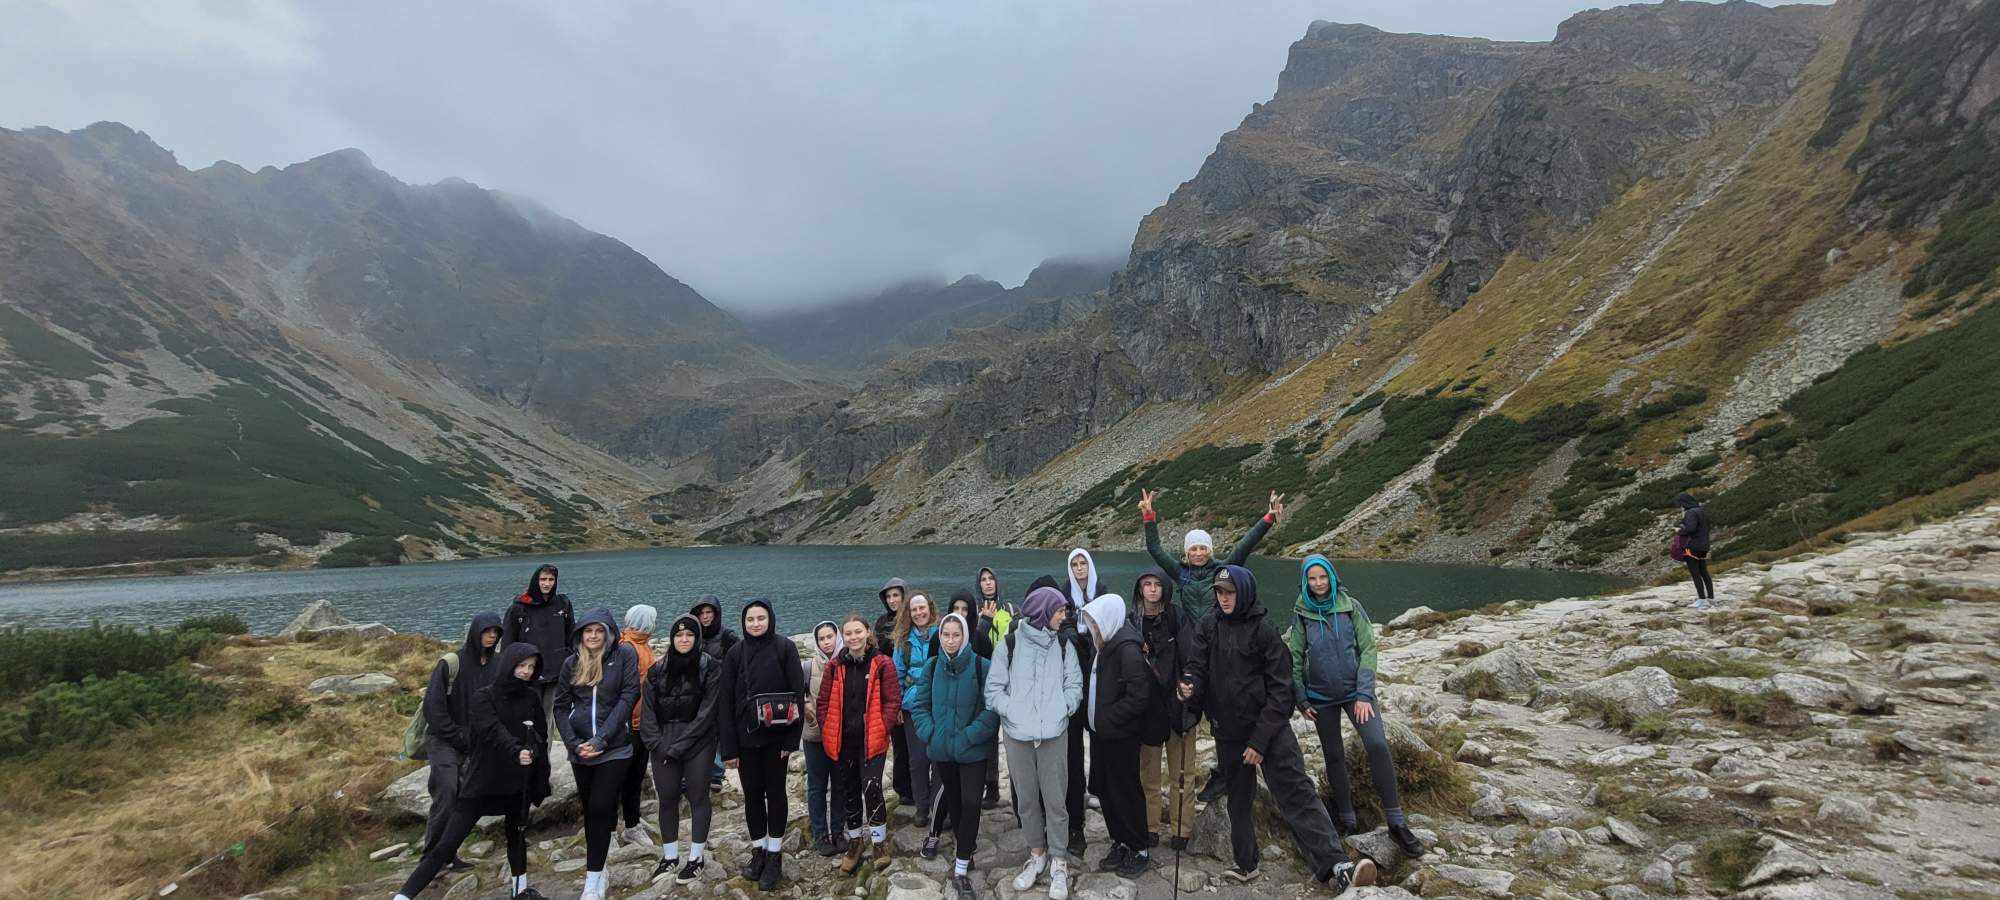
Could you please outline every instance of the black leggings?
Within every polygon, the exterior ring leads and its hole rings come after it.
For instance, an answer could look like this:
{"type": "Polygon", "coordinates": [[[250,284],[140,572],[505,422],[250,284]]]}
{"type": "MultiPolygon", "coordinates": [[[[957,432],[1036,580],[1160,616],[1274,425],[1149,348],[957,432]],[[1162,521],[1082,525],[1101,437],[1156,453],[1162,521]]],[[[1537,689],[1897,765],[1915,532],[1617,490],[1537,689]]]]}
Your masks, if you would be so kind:
{"type": "MultiPolygon", "coordinates": [[[[1341,719],[1344,714],[1351,722],[1356,719],[1353,703],[1314,706],[1315,725],[1322,748],[1328,783],[1342,830],[1350,833],[1358,827],[1358,815],[1353,804],[1352,789],[1345,757],[1341,719]]],[[[1365,754],[1369,775],[1388,824],[1403,824],[1393,758],[1381,716],[1378,712],[1365,723],[1354,724],[1365,754]]]]}
{"type": "Polygon", "coordinates": [[[648,767],[646,763],[650,755],[640,736],[634,731],[631,745],[633,749],[631,763],[627,768],[621,787],[620,799],[624,825],[629,828],[639,826],[643,821],[641,806],[643,784],[648,767]]]}
{"type": "MultiPolygon", "coordinates": [[[[885,757],[880,755],[863,760],[850,753],[850,757],[834,761],[836,792],[840,795],[845,819],[844,824],[849,836],[858,839],[862,826],[882,826],[886,824],[887,817],[882,785],[885,757]]],[[[849,738],[850,747],[857,746],[862,742],[849,738]]]]}
{"type": "Polygon", "coordinates": [[[938,775],[937,795],[929,827],[930,833],[939,833],[944,822],[953,822],[956,859],[970,860],[976,851],[980,814],[980,804],[988,761],[983,761],[963,763],[933,761],[938,775]]]}
{"type": "Polygon", "coordinates": [[[436,842],[422,858],[399,892],[405,896],[415,898],[457,854],[461,846],[483,816],[504,814],[508,859],[511,874],[518,876],[526,873],[526,856],[525,819],[522,801],[511,798],[459,799],[454,806],[448,821],[436,842]]]}
{"type": "Polygon", "coordinates": [[[788,822],[788,800],[786,790],[787,769],[781,744],[757,747],[740,747],[738,763],[739,780],[744,794],[745,817],[750,838],[754,840],[765,837],[781,837],[788,822]]]}
{"type": "Polygon", "coordinates": [[[1099,734],[1092,734],[1092,785],[1101,800],[1101,813],[1112,841],[1128,848],[1142,851],[1146,849],[1149,831],[1156,823],[1148,822],[1139,772],[1140,743],[1136,738],[1111,739],[1099,734]]]}
{"type": "Polygon", "coordinates": [[[1690,554],[1684,555],[1683,560],[1690,574],[1697,592],[1698,599],[1714,599],[1713,580],[1709,573],[1706,560],[1690,554]]]}
{"type": "Polygon", "coordinates": [[[618,820],[618,807],[628,767],[638,764],[635,760],[628,758],[589,765],[576,763],[572,766],[582,804],[586,838],[586,870],[592,872],[603,871],[612,833],[618,820]]]}
{"type": "Polygon", "coordinates": [[[652,760],[654,784],[659,797],[659,815],[663,842],[673,843],[679,841],[680,801],[685,796],[691,815],[691,841],[706,844],[712,816],[708,770],[712,763],[715,744],[711,742],[696,749],[684,761],[661,757],[652,760]]]}

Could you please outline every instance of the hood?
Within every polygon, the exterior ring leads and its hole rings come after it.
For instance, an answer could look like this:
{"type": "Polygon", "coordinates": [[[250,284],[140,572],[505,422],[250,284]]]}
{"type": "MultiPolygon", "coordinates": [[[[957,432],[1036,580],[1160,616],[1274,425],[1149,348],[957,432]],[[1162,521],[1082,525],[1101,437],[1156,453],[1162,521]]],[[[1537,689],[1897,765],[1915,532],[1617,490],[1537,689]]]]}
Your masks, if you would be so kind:
{"type": "Polygon", "coordinates": [[[1311,554],[1301,562],[1300,586],[1298,610],[1306,615],[1323,616],[1335,610],[1342,587],[1337,571],[1329,559],[1319,554],[1311,554]],[[1312,567],[1322,567],[1328,574],[1330,583],[1328,593],[1323,597],[1315,597],[1310,590],[1307,577],[1312,567]]]}
{"type": "Polygon", "coordinates": [[[751,641],[759,641],[768,640],[779,634],[779,623],[771,604],[766,598],[752,598],[746,602],[739,617],[739,626],[742,638],[751,641]],[[769,627],[762,637],[753,638],[747,628],[743,624],[743,619],[752,608],[763,608],[770,617],[769,627]]]}
{"type": "Polygon", "coordinates": [[[1063,583],[1051,576],[1045,575],[1037,577],[1031,584],[1029,591],[1031,594],[1033,590],[1045,587],[1056,590],[1060,593],[1063,587],[1063,583]]]}
{"type": "Polygon", "coordinates": [[[1050,621],[1056,610],[1062,608],[1067,602],[1063,594],[1052,584],[1044,586],[1038,586],[1028,594],[1023,605],[1022,614],[1030,624],[1039,629],[1050,630],[1050,621]]]}
{"type": "Polygon", "coordinates": [[[654,629],[657,622],[658,614],[656,608],[650,605],[640,604],[629,608],[624,619],[625,628],[640,633],[650,635],[654,629]]]}
{"type": "Polygon", "coordinates": [[[947,664],[955,671],[960,671],[965,663],[974,655],[972,636],[972,627],[964,616],[954,613],[945,617],[941,622],[937,633],[938,653],[945,657],[947,664]],[[946,653],[942,648],[942,624],[953,620],[958,621],[963,633],[966,637],[957,653],[946,653]]]}
{"type": "Polygon", "coordinates": [[[1151,567],[1135,579],[1131,597],[1131,606],[1136,615],[1143,616],[1145,611],[1141,586],[1147,578],[1157,579],[1162,585],[1162,611],[1173,609],[1174,583],[1163,570],[1157,567],[1151,567]]]}
{"type": "MultiPolygon", "coordinates": [[[[503,631],[501,616],[493,612],[481,612],[474,615],[469,624],[460,652],[461,665],[478,658],[482,650],[480,637],[483,632],[490,629],[503,631]]],[[[500,646],[496,644],[495,653],[499,652],[500,646]]]]}
{"type": "Polygon", "coordinates": [[[1675,502],[1677,506],[1683,509],[1690,509],[1699,505],[1697,500],[1689,492],[1681,492],[1675,498],[1675,502]]]}
{"type": "Polygon", "coordinates": [[[996,602],[1004,604],[1001,593],[1002,587],[996,571],[988,567],[981,567],[976,574],[972,590],[976,602],[992,599],[996,602]],[[990,598],[983,596],[979,589],[980,578],[986,575],[994,576],[995,590],[994,595],[990,598]]]}
{"type": "Polygon", "coordinates": [[[1125,629],[1126,621],[1126,605],[1124,599],[1114,594],[1107,594],[1090,601],[1083,609],[1081,614],[1097,625],[1099,644],[1111,643],[1112,638],[1125,629]]]}
{"type": "Polygon", "coordinates": [[[518,641],[504,645],[498,657],[499,665],[493,684],[497,690],[510,692],[529,689],[532,685],[532,678],[528,681],[523,681],[515,677],[514,669],[523,659],[535,657],[538,661],[536,675],[540,675],[541,669],[540,652],[536,645],[527,641],[518,641]]]}
{"type": "Polygon", "coordinates": [[[621,632],[613,615],[608,609],[596,608],[585,614],[576,621],[572,634],[576,647],[581,649],[581,638],[585,627],[594,624],[601,625],[607,630],[607,642],[605,650],[607,656],[614,650],[621,639],[621,632]]]}
{"type": "Polygon", "coordinates": [[[1254,618],[1261,618],[1265,613],[1258,600],[1255,579],[1247,568],[1234,565],[1224,565],[1217,574],[1217,582],[1226,579],[1237,588],[1237,602],[1235,611],[1227,615],[1222,615],[1219,602],[1215,608],[1217,616],[1229,621],[1243,621],[1254,618]]]}
{"type": "Polygon", "coordinates": [[[697,620],[697,626],[701,629],[699,633],[702,639],[707,640],[719,636],[723,628],[723,621],[720,616],[720,604],[716,596],[705,596],[690,609],[690,614],[697,620]],[[705,607],[715,611],[714,622],[713,626],[700,626],[700,612],[705,607]]]}
{"type": "Polygon", "coordinates": [[[835,655],[844,647],[844,642],[841,638],[839,624],[831,620],[822,620],[814,626],[810,634],[810,651],[822,662],[831,659],[834,654],[820,653],[817,641],[817,632],[824,627],[832,627],[835,632],[835,655]]]}
{"type": "Polygon", "coordinates": [[[966,608],[966,617],[970,620],[976,620],[978,616],[978,602],[974,591],[969,589],[959,589],[953,593],[950,600],[947,604],[947,611],[956,612],[954,608],[962,602],[966,608]]]}
{"type": "Polygon", "coordinates": [[[538,567],[529,578],[527,587],[523,594],[518,598],[521,603],[528,605],[541,605],[547,603],[551,597],[560,592],[560,578],[558,568],[551,564],[545,564],[538,567]],[[556,582],[553,589],[546,595],[542,594],[539,587],[539,578],[544,571],[556,575],[556,582]]]}
{"type": "Polygon", "coordinates": [[[1093,559],[1088,551],[1082,548],[1077,548],[1070,551],[1065,563],[1066,589],[1071,599],[1081,606],[1097,593],[1098,575],[1093,559]],[[1080,556],[1086,561],[1088,572],[1088,584],[1078,585],[1074,577],[1069,575],[1069,565],[1080,556]]]}
{"type": "Polygon", "coordinates": [[[673,638],[680,631],[685,630],[695,635],[695,644],[686,657],[699,657],[703,652],[701,642],[702,630],[699,620],[692,614],[683,614],[675,619],[668,629],[666,655],[670,657],[679,657],[684,656],[673,648],[673,638]]]}
{"type": "Polygon", "coordinates": [[[878,599],[885,610],[893,611],[886,598],[886,594],[890,589],[894,588],[903,590],[906,601],[909,594],[908,586],[902,578],[890,578],[878,592],[878,599]]]}

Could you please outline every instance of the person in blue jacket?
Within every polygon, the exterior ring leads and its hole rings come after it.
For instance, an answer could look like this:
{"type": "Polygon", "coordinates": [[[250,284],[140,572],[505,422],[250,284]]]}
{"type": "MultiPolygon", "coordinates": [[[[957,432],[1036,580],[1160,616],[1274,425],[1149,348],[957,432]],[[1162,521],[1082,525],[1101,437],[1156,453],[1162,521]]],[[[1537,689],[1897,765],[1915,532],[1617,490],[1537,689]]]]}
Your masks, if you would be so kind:
{"type": "Polygon", "coordinates": [[[998,731],[998,715],[985,705],[984,687],[991,663],[969,647],[970,626],[961,614],[948,615],[938,629],[939,652],[926,663],[909,711],[915,737],[922,742],[938,773],[937,791],[941,797],[920,853],[926,858],[935,858],[943,822],[948,818],[954,822],[955,860],[951,886],[958,900],[970,900],[975,894],[967,873],[976,848],[981,799],[991,739],[998,731]]]}
{"type": "Polygon", "coordinates": [[[937,608],[925,594],[912,592],[897,610],[893,628],[891,657],[902,693],[902,723],[897,727],[903,732],[909,759],[910,792],[908,799],[920,817],[928,816],[934,808],[936,788],[930,773],[930,761],[923,742],[916,739],[909,714],[925,665],[932,656],[932,640],[936,635],[939,616],[937,608]]]}

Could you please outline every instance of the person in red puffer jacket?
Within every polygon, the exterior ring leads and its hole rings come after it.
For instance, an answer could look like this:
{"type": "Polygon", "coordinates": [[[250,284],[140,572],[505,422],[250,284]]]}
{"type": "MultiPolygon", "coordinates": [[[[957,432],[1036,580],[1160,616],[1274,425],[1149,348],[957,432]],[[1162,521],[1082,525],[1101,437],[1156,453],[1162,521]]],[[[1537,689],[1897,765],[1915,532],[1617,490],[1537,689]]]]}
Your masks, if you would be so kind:
{"type": "Polygon", "coordinates": [[[887,860],[890,851],[886,826],[887,818],[882,789],[884,763],[891,744],[890,730],[901,714],[901,692],[892,661],[875,647],[874,633],[868,622],[857,614],[850,614],[841,626],[843,645],[821,683],[814,708],[826,754],[834,762],[837,786],[844,810],[848,850],[839,867],[842,874],[854,873],[871,843],[876,860],[887,860]],[[869,829],[869,842],[861,840],[864,816],[869,829]]]}

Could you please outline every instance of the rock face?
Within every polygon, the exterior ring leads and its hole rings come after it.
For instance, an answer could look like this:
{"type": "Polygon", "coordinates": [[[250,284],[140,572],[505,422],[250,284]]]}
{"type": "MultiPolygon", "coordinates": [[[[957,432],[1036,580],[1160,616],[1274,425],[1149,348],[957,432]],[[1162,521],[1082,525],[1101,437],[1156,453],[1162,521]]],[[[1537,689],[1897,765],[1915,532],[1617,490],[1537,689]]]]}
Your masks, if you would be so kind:
{"type": "Polygon", "coordinates": [[[1636,718],[1671,710],[1679,700],[1679,691],[1671,675],[1658,667],[1644,666],[1601,678],[1578,686],[1571,695],[1574,699],[1623,710],[1636,718]]]}
{"type": "Polygon", "coordinates": [[[1443,683],[1445,690],[1462,693],[1476,679],[1488,679],[1509,695],[1530,694],[1541,682],[1540,676],[1528,662],[1518,654],[1504,648],[1478,657],[1463,665],[1446,677],[1443,683]]]}
{"type": "Polygon", "coordinates": [[[356,696],[373,694],[395,689],[398,684],[393,677],[379,673],[350,675],[331,675],[316,679],[308,685],[308,691],[315,694],[327,694],[356,696]]]}
{"type": "Polygon", "coordinates": [[[330,601],[320,599],[308,603],[279,634],[282,637],[295,637],[302,631],[352,625],[351,621],[341,615],[330,601]]]}

